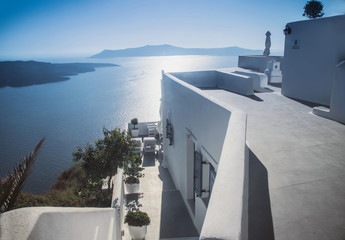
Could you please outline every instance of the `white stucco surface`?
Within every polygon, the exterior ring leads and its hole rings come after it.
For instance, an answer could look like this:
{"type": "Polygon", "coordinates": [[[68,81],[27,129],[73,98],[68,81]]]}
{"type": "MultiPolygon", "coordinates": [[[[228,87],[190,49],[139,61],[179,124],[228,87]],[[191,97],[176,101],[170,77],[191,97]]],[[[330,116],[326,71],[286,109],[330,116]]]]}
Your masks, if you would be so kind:
{"type": "Polygon", "coordinates": [[[184,82],[192,85],[199,88],[221,88],[230,91],[238,93],[244,95],[252,95],[254,92],[254,87],[253,80],[250,76],[238,74],[233,72],[225,72],[214,70],[210,71],[186,72],[172,73],[170,74],[184,81],[184,82]]]}
{"type": "MultiPolygon", "coordinates": [[[[201,238],[220,237],[228,240],[232,236],[237,236],[245,231],[246,225],[245,203],[246,199],[245,170],[245,137],[246,115],[242,111],[232,108],[226,103],[210,96],[204,91],[198,88],[208,88],[211,83],[217,79],[217,75],[228,75],[222,71],[215,74],[211,71],[207,71],[204,76],[201,72],[191,73],[164,73],[162,81],[162,123],[167,117],[174,128],[174,144],[169,147],[169,141],[163,137],[163,148],[167,159],[169,172],[176,186],[180,191],[198,232],[206,235],[201,238]],[[210,202],[211,210],[206,211],[205,201],[198,197],[193,197],[194,191],[192,187],[188,187],[190,183],[188,179],[193,177],[193,163],[194,150],[207,153],[206,157],[216,164],[215,169],[219,169],[218,164],[223,164],[224,171],[216,178],[214,186],[218,186],[215,190],[215,197],[211,196],[210,202]],[[224,186],[231,188],[236,194],[224,193],[224,186]],[[207,220],[209,214],[211,214],[206,227],[203,227],[205,215],[207,220]],[[233,175],[229,176],[225,173],[231,169],[233,175]],[[224,222],[219,225],[215,229],[214,223],[224,222]],[[220,211],[226,207],[232,211],[220,211]]],[[[166,135],[164,126],[164,137],[166,135]]]]}
{"type": "Polygon", "coordinates": [[[284,57],[280,56],[274,56],[254,55],[241,55],[243,56],[239,56],[238,63],[238,67],[242,68],[249,69],[263,73],[267,69],[267,65],[269,61],[274,60],[280,63],[280,69],[283,70],[284,66],[284,57]]]}
{"type": "MultiPolygon", "coordinates": [[[[209,150],[206,144],[206,149],[217,162],[217,174],[215,186],[208,207],[201,231],[201,238],[210,239],[319,239],[342,239],[345,235],[343,227],[345,223],[344,214],[339,214],[345,211],[344,173],[345,145],[345,129],[343,124],[313,115],[311,107],[281,95],[280,88],[269,85],[270,91],[258,93],[252,98],[220,89],[204,88],[198,89],[170,76],[164,76],[162,82],[162,107],[165,103],[163,118],[169,113],[177,135],[176,144],[171,147],[164,145],[164,149],[167,153],[169,169],[184,198],[186,177],[184,170],[190,168],[183,162],[188,158],[185,149],[194,145],[197,151],[201,150],[204,142],[199,140],[198,123],[206,124],[202,132],[215,133],[217,137],[209,139],[223,142],[222,148],[227,147],[228,136],[217,132],[219,128],[224,131],[225,122],[218,122],[223,117],[231,121],[238,108],[248,113],[246,138],[249,148],[249,178],[244,177],[243,186],[250,185],[247,197],[244,186],[242,193],[238,192],[241,188],[232,188],[232,184],[236,185],[236,181],[223,183],[221,175],[240,176],[230,170],[239,166],[229,166],[233,164],[244,164],[241,162],[223,161],[221,155],[216,154],[220,149],[209,150]],[[213,104],[203,102],[203,97],[217,105],[230,110],[230,116],[219,116],[204,109],[213,104]],[[228,206],[213,199],[226,199],[232,207],[240,204],[239,199],[228,199],[228,192],[223,189],[231,189],[232,196],[243,196],[242,213],[237,208],[233,210],[228,206]],[[228,221],[220,219],[224,212],[238,218],[239,222],[228,222],[224,232],[222,223],[228,221]],[[192,119],[187,127],[183,125],[183,119],[192,119]],[[244,204],[248,195],[248,207],[244,204]],[[203,121],[206,115],[208,121],[203,121]],[[186,135],[191,139],[186,141],[186,135]],[[227,169],[224,174],[222,169],[227,169]],[[164,93],[168,98],[164,99],[164,93]],[[178,132],[184,133],[178,136],[178,132]]],[[[194,212],[190,208],[190,200],[187,204],[192,217],[197,216],[196,212],[202,212],[196,203],[194,212]]],[[[343,81],[335,83],[337,90],[343,89],[343,81]]],[[[342,66],[339,71],[336,76],[342,76],[342,66]]],[[[193,220],[196,225],[200,224],[198,220],[193,220]]]]}
{"type": "Polygon", "coordinates": [[[123,171],[122,169],[118,169],[118,173],[114,176],[113,177],[113,186],[112,199],[111,206],[109,206],[116,210],[115,211],[116,218],[120,219],[113,224],[117,224],[115,227],[116,231],[114,231],[113,236],[114,234],[114,239],[121,239],[121,232],[124,228],[124,198],[125,200],[124,191],[124,180],[123,171]]]}
{"type": "Polygon", "coordinates": [[[219,69],[216,71],[227,73],[233,73],[237,74],[251,77],[253,80],[253,87],[254,91],[266,91],[265,89],[268,85],[268,78],[266,74],[247,69],[237,67],[235,68],[227,68],[219,69]]]}
{"type": "Polygon", "coordinates": [[[332,91],[330,108],[329,109],[322,107],[316,107],[313,109],[313,113],[319,116],[334,120],[342,123],[345,124],[345,109],[344,105],[345,101],[345,61],[340,62],[336,67],[336,71],[335,76],[333,80],[332,91]]]}
{"type": "Polygon", "coordinates": [[[333,79],[335,75],[336,65],[345,59],[345,15],[288,23],[287,26],[291,28],[291,34],[286,35],[285,40],[283,77],[282,93],[286,96],[329,106],[331,100],[333,79]]]}
{"type": "Polygon", "coordinates": [[[247,112],[247,144],[250,148],[249,167],[249,239],[262,239],[269,240],[278,239],[287,240],[324,239],[338,240],[345,238],[345,186],[345,126],[340,123],[313,115],[311,107],[281,95],[279,88],[268,86],[275,92],[255,93],[257,99],[249,98],[223,90],[205,90],[209,94],[226,102],[230,105],[247,112]]]}
{"type": "Polygon", "coordinates": [[[115,214],[115,209],[109,208],[105,209],[97,208],[73,208],[51,207],[31,207],[29,208],[22,208],[7,212],[0,215],[0,239],[3,240],[32,240],[43,240],[47,239],[51,240],[72,239],[88,239],[92,240],[117,239],[116,235],[119,218],[115,214]]]}
{"type": "Polygon", "coordinates": [[[248,178],[248,160],[245,153],[246,145],[246,113],[234,111],[231,116],[228,127],[221,158],[219,164],[215,183],[208,207],[202,230],[200,235],[200,239],[247,239],[248,223],[247,207],[245,203],[248,201],[248,186],[245,179],[248,178]]]}

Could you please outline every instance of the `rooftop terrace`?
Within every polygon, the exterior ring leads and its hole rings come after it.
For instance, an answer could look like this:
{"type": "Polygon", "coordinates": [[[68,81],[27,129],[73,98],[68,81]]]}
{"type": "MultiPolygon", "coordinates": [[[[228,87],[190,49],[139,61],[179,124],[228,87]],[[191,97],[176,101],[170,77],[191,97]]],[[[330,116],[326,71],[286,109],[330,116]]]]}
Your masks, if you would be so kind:
{"type": "MultiPolygon", "coordinates": [[[[248,113],[247,124],[247,144],[250,150],[249,157],[249,239],[344,239],[345,233],[345,128],[343,124],[313,115],[311,105],[293,100],[281,95],[279,87],[268,86],[273,91],[255,94],[255,96],[244,96],[221,89],[203,89],[206,93],[233,107],[240,109],[248,113]]],[[[227,72],[226,68],[221,70],[227,72]]]]}

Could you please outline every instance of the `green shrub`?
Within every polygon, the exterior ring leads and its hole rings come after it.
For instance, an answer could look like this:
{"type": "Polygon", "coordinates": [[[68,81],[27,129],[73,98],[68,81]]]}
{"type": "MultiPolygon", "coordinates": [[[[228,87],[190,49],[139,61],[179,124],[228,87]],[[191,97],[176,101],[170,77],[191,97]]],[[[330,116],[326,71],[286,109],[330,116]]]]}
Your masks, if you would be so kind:
{"type": "Polygon", "coordinates": [[[126,184],[139,184],[140,183],[139,179],[133,176],[128,176],[130,177],[126,177],[124,181],[126,184]]]}
{"type": "Polygon", "coordinates": [[[25,192],[21,192],[18,197],[15,203],[14,208],[14,209],[19,208],[27,207],[44,206],[51,206],[50,198],[49,200],[46,196],[38,195],[34,194],[25,192]]]}
{"type": "Polygon", "coordinates": [[[133,226],[140,226],[149,225],[150,223],[150,219],[147,213],[145,212],[138,211],[134,212],[132,211],[128,211],[127,215],[125,217],[125,223],[128,223],[128,225],[133,226]]]}
{"type": "Polygon", "coordinates": [[[44,197],[45,196],[49,199],[52,206],[71,207],[85,207],[85,201],[71,188],[66,188],[68,189],[60,190],[56,190],[54,189],[44,193],[44,197]]]}
{"type": "Polygon", "coordinates": [[[304,11],[303,16],[305,16],[311,19],[313,19],[321,17],[324,15],[323,10],[323,5],[320,1],[314,0],[310,0],[312,1],[308,1],[304,7],[304,11]]]}

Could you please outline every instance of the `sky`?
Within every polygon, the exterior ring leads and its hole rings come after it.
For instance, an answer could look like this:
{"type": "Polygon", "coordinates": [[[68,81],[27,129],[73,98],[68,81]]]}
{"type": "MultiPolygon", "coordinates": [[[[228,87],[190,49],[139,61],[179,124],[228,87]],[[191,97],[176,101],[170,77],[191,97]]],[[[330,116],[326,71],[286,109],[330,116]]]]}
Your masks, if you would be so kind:
{"type": "MultiPolygon", "coordinates": [[[[62,56],[87,56],[95,54],[105,49],[121,49],[148,45],[169,44],[181,47],[211,48],[235,46],[252,49],[264,49],[265,35],[266,31],[270,30],[272,43],[271,52],[284,50],[284,37],[283,30],[287,22],[307,20],[303,15],[303,7],[307,1],[303,0],[163,0],[20,0],[0,0],[0,58],[5,59],[62,56]]],[[[345,0],[323,0],[325,16],[323,17],[345,14],[345,0]]]]}

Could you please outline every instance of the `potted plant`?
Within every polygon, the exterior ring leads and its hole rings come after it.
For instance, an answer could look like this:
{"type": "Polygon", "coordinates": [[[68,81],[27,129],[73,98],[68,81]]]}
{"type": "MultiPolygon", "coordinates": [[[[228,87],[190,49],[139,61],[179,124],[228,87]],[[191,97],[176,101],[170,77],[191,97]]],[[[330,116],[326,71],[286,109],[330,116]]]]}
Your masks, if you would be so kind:
{"type": "Polygon", "coordinates": [[[133,118],[131,121],[132,126],[133,124],[133,129],[131,129],[131,133],[132,137],[138,137],[139,135],[139,129],[136,129],[136,125],[138,124],[138,120],[137,118],[133,118]]]}
{"type": "Polygon", "coordinates": [[[128,212],[125,217],[125,221],[128,225],[129,233],[134,240],[139,239],[144,239],[146,235],[147,231],[147,227],[150,223],[150,219],[147,213],[146,212],[138,211],[128,211],[128,212]]]}
{"type": "Polygon", "coordinates": [[[144,177],[144,175],[142,172],[144,168],[143,168],[140,166],[141,162],[141,158],[138,156],[135,160],[134,162],[129,163],[129,165],[124,169],[125,171],[124,172],[127,176],[124,181],[125,183],[127,194],[138,193],[139,191],[139,182],[140,184],[139,178],[144,177]]]}

